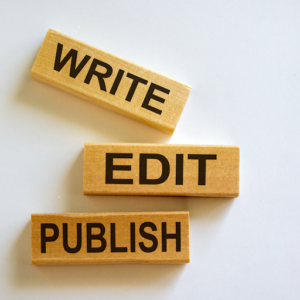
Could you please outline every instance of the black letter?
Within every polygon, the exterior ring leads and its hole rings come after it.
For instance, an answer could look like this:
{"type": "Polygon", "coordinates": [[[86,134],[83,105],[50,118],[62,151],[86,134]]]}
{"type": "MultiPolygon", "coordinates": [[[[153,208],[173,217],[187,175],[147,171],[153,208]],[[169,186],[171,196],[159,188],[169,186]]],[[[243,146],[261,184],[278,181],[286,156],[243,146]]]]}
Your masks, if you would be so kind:
{"type": "Polygon", "coordinates": [[[131,252],[135,252],[136,251],[135,248],[135,223],[130,223],[130,228],[131,244],[131,252]]]}
{"type": "Polygon", "coordinates": [[[106,248],[106,241],[104,237],[103,239],[103,236],[105,232],[105,228],[103,224],[101,223],[87,223],[87,253],[96,253],[103,252],[106,248]],[[92,240],[97,240],[101,241],[101,246],[99,247],[92,247],[92,240]],[[98,234],[92,234],[92,228],[98,228],[100,229],[100,233],[98,234]]]}
{"type": "Polygon", "coordinates": [[[66,252],[71,253],[76,253],[79,251],[80,251],[82,243],[82,232],[81,223],[77,223],[77,245],[73,248],[69,247],[68,244],[68,225],[67,223],[63,223],[63,246],[66,252]]]}
{"type": "Polygon", "coordinates": [[[119,85],[124,73],[124,71],[120,69],[118,72],[114,82],[111,88],[110,93],[110,94],[115,95],[116,92],[119,86],[119,85]]]}
{"type": "Polygon", "coordinates": [[[180,222],[176,222],[176,233],[174,234],[167,234],[166,231],[166,222],[162,222],[162,252],[167,252],[167,239],[176,239],[176,252],[181,252],[181,224],[180,222]]]}
{"type": "Polygon", "coordinates": [[[176,154],[176,185],[183,185],[183,156],[184,158],[183,154],[176,154]]]}
{"type": "Polygon", "coordinates": [[[166,181],[168,178],[170,171],[170,166],[168,161],[165,156],[158,154],[147,153],[145,154],[140,154],[140,178],[139,183],[142,184],[160,184],[166,181]],[[156,179],[147,179],[147,159],[156,159],[160,161],[162,165],[162,173],[160,177],[156,179]]]}
{"type": "Polygon", "coordinates": [[[108,64],[94,58],[94,59],[89,70],[84,82],[87,84],[89,84],[93,75],[97,76],[98,78],[99,83],[100,87],[101,90],[106,91],[106,89],[105,82],[103,78],[107,78],[110,77],[113,71],[112,67],[108,64]],[[98,65],[99,65],[107,69],[105,73],[100,73],[96,71],[97,64],[98,65]]]}
{"type": "Polygon", "coordinates": [[[70,77],[75,78],[76,78],[79,73],[83,68],[89,60],[91,57],[87,55],[86,55],[80,63],[76,69],[76,64],[78,51],[71,49],[61,62],[61,58],[63,46],[62,44],[58,43],[54,67],[54,70],[60,72],[61,70],[69,60],[70,59],[71,59],[70,76],[70,77]]]}
{"type": "Polygon", "coordinates": [[[54,241],[58,238],[59,234],[59,230],[56,224],[48,223],[42,223],[41,226],[41,253],[46,253],[46,242],[50,242],[54,241]],[[46,229],[48,228],[53,230],[53,235],[48,237],[46,237],[46,229]]]}
{"type": "Polygon", "coordinates": [[[150,247],[146,247],[143,242],[141,242],[139,243],[140,249],[144,252],[148,253],[153,252],[157,249],[158,243],[157,238],[153,235],[144,231],[145,227],[149,227],[153,230],[151,231],[157,231],[156,225],[154,223],[150,222],[145,222],[141,224],[139,231],[141,236],[146,239],[151,240],[153,243],[154,244],[150,247]]]}
{"type": "Polygon", "coordinates": [[[199,161],[199,163],[198,185],[205,185],[206,183],[206,159],[215,160],[217,159],[217,155],[213,155],[195,154],[189,154],[188,157],[188,159],[198,159],[199,161]]]}
{"type": "Polygon", "coordinates": [[[142,107],[147,109],[151,111],[160,115],[161,115],[162,111],[156,108],[149,105],[150,100],[153,99],[159,102],[164,103],[165,101],[166,100],[162,98],[153,94],[153,93],[155,89],[167,94],[171,93],[169,92],[171,91],[167,89],[153,83],[151,83],[151,84],[143,102],[142,107]]]}
{"type": "Polygon", "coordinates": [[[127,247],[116,247],[116,240],[115,227],[115,223],[111,223],[111,250],[112,254],[114,252],[127,252],[127,247]]]}
{"type": "Polygon", "coordinates": [[[113,176],[113,171],[116,170],[130,171],[132,166],[128,165],[113,165],[113,159],[116,158],[131,158],[133,157],[132,153],[106,153],[106,184],[133,184],[133,179],[114,179],[113,176]]]}
{"type": "Polygon", "coordinates": [[[141,83],[146,85],[148,82],[147,80],[141,78],[130,73],[129,72],[126,76],[129,78],[133,79],[133,81],[128,93],[125,100],[129,101],[130,102],[132,98],[137,87],[138,83],[141,83]]]}

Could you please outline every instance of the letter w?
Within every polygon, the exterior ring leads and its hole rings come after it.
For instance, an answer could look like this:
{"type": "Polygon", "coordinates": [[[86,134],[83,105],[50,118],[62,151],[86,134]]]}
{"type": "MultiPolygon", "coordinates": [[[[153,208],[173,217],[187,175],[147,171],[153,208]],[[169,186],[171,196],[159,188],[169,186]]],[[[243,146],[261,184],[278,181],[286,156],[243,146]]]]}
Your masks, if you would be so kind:
{"type": "Polygon", "coordinates": [[[91,57],[87,55],[86,55],[76,68],[76,64],[78,51],[73,49],[70,50],[65,57],[61,60],[63,45],[59,43],[58,42],[54,68],[54,70],[60,72],[62,68],[66,65],[66,64],[71,58],[70,77],[75,78],[76,78],[79,73],[83,68],[84,67],[91,57]]]}

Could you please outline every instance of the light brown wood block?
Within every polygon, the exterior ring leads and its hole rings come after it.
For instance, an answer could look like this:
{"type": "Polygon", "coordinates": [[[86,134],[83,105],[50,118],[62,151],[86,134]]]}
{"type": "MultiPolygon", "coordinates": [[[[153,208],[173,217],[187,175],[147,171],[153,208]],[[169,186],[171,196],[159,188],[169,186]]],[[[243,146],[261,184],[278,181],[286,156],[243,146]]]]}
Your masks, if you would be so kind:
{"type": "Polygon", "coordinates": [[[47,34],[31,71],[31,76],[35,79],[70,93],[97,105],[111,110],[146,124],[169,134],[173,133],[185,105],[191,89],[189,85],[184,84],[132,63],[62,34],[50,29],[47,34]]]}
{"type": "Polygon", "coordinates": [[[189,212],[148,212],[146,213],[76,213],[54,214],[31,214],[32,253],[31,251],[32,264],[42,265],[53,264],[131,263],[189,263],[189,212]]]}
{"type": "Polygon", "coordinates": [[[239,146],[209,146],[187,145],[147,144],[99,144],[85,143],[84,148],[84,175],[83,190],[84,194],[97,195],[146,195],[179,196],[224,197],[237,197],[239,193],[239,146]]]}

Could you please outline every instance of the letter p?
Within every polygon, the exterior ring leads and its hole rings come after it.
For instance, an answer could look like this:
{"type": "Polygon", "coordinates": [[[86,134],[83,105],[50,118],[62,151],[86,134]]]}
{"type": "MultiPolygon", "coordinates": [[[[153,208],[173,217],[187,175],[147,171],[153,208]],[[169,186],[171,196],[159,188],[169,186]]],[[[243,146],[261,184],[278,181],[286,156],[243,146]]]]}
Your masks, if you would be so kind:
{"type": "Polygon", "coordinates": [[[42,223],[41,226],[41,253],[46,253],[46,242],[51,242],[56,241],[59,235],[59,230],[56,224],[50,223],[42,223]],[[47,237],[46,234],[46,229],[52,229],[53,231],[53,235],[47,237]]]}

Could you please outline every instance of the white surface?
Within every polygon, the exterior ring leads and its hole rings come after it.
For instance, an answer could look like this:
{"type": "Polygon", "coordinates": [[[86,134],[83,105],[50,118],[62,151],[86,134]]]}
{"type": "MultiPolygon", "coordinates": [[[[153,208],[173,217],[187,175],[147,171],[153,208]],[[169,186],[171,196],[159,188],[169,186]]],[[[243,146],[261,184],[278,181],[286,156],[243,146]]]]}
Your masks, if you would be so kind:
{"type": "Polygon", "coordinates": [[[300,299],[300,203],[299,194],[300,166],[299,152],[300,106],[300,44],[299,40],[300,20],[300,4],[299,0],[198,1],[24,1],[1,1],[0,18],[1,22],[0,125],[1,184],[0,279],[1,299],[256,299],[300,299]],[[35,81],[28,74],[49,27],[193,86],[191,94],[175,132],[172,137],[35,81]],[[219,199],[144,197],[94,197],[82,195],[83,142],[133,142],[241,145],[241,170],[240,197],[234,200],[219,199]],[[190,237],[191,263],[187,265],[98,265],[37,267],[30,264],[30,213],[153,211],[188,210],[190,214],[190,237]]]}

